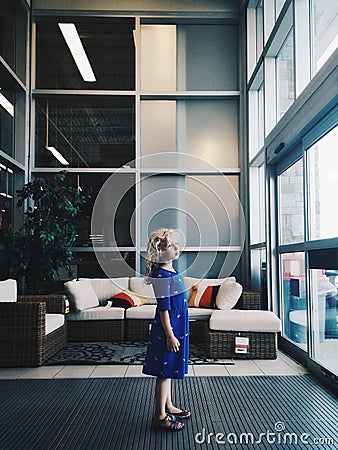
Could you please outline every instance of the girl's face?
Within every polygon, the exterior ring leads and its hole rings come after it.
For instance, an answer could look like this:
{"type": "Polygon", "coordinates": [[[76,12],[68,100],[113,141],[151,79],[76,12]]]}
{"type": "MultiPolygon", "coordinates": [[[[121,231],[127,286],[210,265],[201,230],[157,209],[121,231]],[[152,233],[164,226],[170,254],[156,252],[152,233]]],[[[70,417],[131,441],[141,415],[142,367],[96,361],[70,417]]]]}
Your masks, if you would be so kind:
{"type": "Polygon", "coordinates": [[[168,262],[176,260],[179,258],[179,247],[177,243],[171,239],[170,238],[169,243],[169,244],[166,250],[161,252],[160,261],[164,263],[164,262],[168,262]]]}

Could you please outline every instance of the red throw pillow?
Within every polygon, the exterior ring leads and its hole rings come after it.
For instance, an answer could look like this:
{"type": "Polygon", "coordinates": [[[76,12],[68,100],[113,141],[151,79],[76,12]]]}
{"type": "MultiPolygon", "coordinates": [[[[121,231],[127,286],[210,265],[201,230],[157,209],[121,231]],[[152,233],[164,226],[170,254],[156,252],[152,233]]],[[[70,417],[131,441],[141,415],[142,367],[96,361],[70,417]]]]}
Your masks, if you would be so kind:
{"type": "Polygon", "coordinates": [[[189,300],[188,307],[197,307],[206,308],[217,309],[216,302],[216,297],[220,288],[220,285],[198,286],[194,285],[192,288],[192,294],[189,300]]]}
{"type": "Polygon", "coordinates": [[[146,300],[142,297],[128,290],[122,292],[111,297],[108,301],[112,303],[111,306],[114,307],[121,307],[127,309],[131,307],[137,306],[141,306],[141,305],[146,303],[146,300]]]}

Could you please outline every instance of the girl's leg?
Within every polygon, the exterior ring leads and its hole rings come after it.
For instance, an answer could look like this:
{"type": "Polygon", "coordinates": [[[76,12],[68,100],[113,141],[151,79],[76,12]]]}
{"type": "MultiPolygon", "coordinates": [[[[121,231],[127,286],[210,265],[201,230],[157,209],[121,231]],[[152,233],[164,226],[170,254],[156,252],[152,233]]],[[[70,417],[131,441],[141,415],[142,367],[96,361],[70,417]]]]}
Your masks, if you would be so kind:
{"type": "Polygon", "coordinates": [[[156,382],[155,393],[155,418],[160,420],[165,418],[166,414],[165,408],[166,404],[166,401],[168,393],[168,386],[170,386],[170,379],[157,378],[156,382]]]}
{"type": "Polygon", "coordinates": [[[183,428],[185,426],[180,422],[174,421],[173,419],[169,419],[163,420],[167,417],[166,408],[166,400],[168,396],[168,389],[170,389],[170,379],[157,378],[156,382],[155,393],[155,413],[153,419],[153,425],[176,430],[183,428]]]}
{"type": "Polygon", "coordinates": [[[179,413],[181,410],[175,407],[172,402],[171,393],[171,379],[168,379],[168,388],[166,400],[165,405],[165,410],[170,413],[172,414],[177,413],[179,413]]]}

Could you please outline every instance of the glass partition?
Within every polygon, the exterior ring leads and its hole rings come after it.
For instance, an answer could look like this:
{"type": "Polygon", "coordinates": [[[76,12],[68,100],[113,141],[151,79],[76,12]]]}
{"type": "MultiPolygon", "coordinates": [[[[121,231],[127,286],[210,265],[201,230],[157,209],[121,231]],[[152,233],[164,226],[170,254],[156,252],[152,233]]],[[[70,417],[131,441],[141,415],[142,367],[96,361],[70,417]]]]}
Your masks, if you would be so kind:
{"type": "Polygon", "coordinates": [[[141,167],[174,168],[199,169],[206,164],[198,159],[201,158],[215,168],[233,168],[239,166],[238,155],[238,101],[234,100],[180,100],[176,101],[168,100],[143,100],[141,104],[141,157],[162,153],[162,157],[146,158],[141,161],[141,167]],[[192,155],[197,158],[183,158],[164,155],[165,152],[177,152],[192,155]]]}
{"type": "Polygon", "coordinates": [[[310,233],[312,239],[321,239],[338,237],[337,218],[336,208],[333,200],[333,195],[334,187],[338,185],[338,155],[337,151],[338,133],[338,125],[333,130],[328,133],[318,141],[308,150],[309,174],[308,178],[310,199],[309,203],[310,233]]]}
{"type": "Polygon", "coordinates": [[[242,220],[241,207],[238,197],[238,176],[204,175],[199,176],[167,175],[157,175],[142,178],[141,183],[141,200],[139,204],[141,220],[141,246],[147,246],[148,237],[155,229],[167,227],[179,229],[186,235],[186,246],[240,246],[242,237],[241,232],[242,220]]]}
{"type": "Polygon", "coordinates": [[[281,281],[283,321],[283,336],[289,339],[305,350],[307,349],[308,318],[307,305],[307,300],[305,274],[305,257],[304,253],[288,253],[281,255],[281,281]]]}
{"type": "MultiPolygon", "coordinates": [[[[111,175],[107,174],[83,173],[69,173],[67,177],[67,183],[71,186],[76,187],[82,193],[88,196],[87,201],[82,207],[76,218],[76,225],[77,237],[74,247],[115,247],[117,246],[126,247],[134,245],[134,231],[132,218],[135,207],[135,174],[119,173],[111,175]]],[[[35,177],[51,178],[53,174],[38,173],[35,177]]]]}
{"type": "Polygon", "coordinates": [[[176,25],[141,25],[141,89],[144,91],[176,91],[176,25]]]}
{"type": "MultiPolygon", "coordinates": [[[[135,252],[123,251],[125,252],[99,252],[101,253],[83,252],[75,251],[73,253],[74,259],[72,263],[73,277],[76,278],[105,278],[109,277],[113,278],[118,277],[130,277],[135,276],[135,252]],[[124,263],[120,264],[122,260],[124,263]]],[[[69,279],[68,275],[64,273],[64,280],[69,279]]]]}
{"type": "Polygon", "coordinates": [[[293,29],[287,37],[279,51],[276,57],[276,68],[277,90],[277,120],[279,120],[285,113],[293,102],[294,100],[294,54],[293,33],[293,29]]]}
{"type": "Polygon", "coordinates": [[[316,0],[312,0],[313,14],[313,23],[314,27],[313,32],[313,70],[316,74],[338,47],[338,5],[336,1],[316,0]]]}
{"type": "Polygon", "coordinates": [[[312,310],[311,312],[312,330],[313,341],[312,344],[312,355],[313,359],[329,369],[334,373],[338,373],[338,278],[338,269],[310,269],[310,286],[312,310]]]}
{"type": "Polygon", "coordinates": [[[40,167],[79,167],[83,168],[104,167],[120,167],[135,159],[135,123],[134,98],[125,96],[99,97],[78,96],[69,98],[62,97],[47,99],[36,99],[36,119],[35,142],[36,153],[35,166],[40,167]],[[67,160],[62,163],[54,154],[47,150],[46,146],[53,146],[67,160]]]}
{"type": "Polygon", "coordinates": [[[233,25],[192,25],[142,24],[141,29],[141,90],[146,91],[203,91],[238,90],[238,54],[236,46],[232,44],[237,41],[237,27],[233,25]]]}
{"type": "Polygon", "coordinates": [[[14,118],[16,113],[15,102],[15,94],[11,89],[7,89],[0,85],[0,150],[13,157],[15,153],[14,148],[14,118]]]}
{"type": "MultiPolygon", "coordinates": [[[[207,251],[193,252],[183,251],[177,261],[174,261],[173,265],[177,271],[179,271],[182,276],[187,276],[199,278],[224,278],[231,276],[239,277],[239,273],[237,268],[239,259],[241,255],[239,252],[220,252],[212,251],[214,252],[207,251]]],[[[145,253],[141,253],[141,274],[145,273],[145,253]]]]}
{"type": "Polygon", "coordinates": [[[279,185],[279,229],[280,227],[279,240],[280,244],[289,244],[304,241],[304,208],[303,185],[303,159],[300,159],[278,177],[279,185]]]}
{"type": "Polygon", "coordinates": [[[118,18],[82,19],[76,18],[72,20],[68,18],[59,20],[53,18],[37,22],[36,31],[36,88],[63,89],[127,90],[135,90],[135,49],[133,35],[135,23],[133,18],[118,18]],[[77,32],[95,76],[95,81],[91,82],[84,81],[68,47],[58,24],[60,22],[74,23],[77,32]]]}
{"type": "Polygon", "coordinates": [[[26,76],[26,43],[27,21],[27,14],[25,9],[21,2],[14,2],[11,0],[1,0],[0,17],[0,55],[5,61],[19,77],[24,83],[26,76]]]}

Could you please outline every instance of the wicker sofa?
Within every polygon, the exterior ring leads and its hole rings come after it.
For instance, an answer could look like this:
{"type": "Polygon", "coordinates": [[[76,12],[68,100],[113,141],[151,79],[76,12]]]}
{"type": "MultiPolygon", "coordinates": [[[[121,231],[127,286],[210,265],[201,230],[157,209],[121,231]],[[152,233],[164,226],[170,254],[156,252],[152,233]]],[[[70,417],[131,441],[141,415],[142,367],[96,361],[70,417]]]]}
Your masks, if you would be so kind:
{"type": "Polygon", "coordinates": [[[66,297],[61,295],[50,295],[16,296],[16,280],[6,280],[0,282],[0,367],[25,366],[39,366],[50,357],[66,345],[67,338],[66,333],[65,308],[65,303],[66,297]]]}
{"type": "MultiPolygon", "coordinates": [[[[148,339],[150,327],[155,314],[156,306],[156,300],[151,286],[145,285],[142,278],[138,277],[130,278],[98,279],[82,279],[66,283],[65,287],[70,301],[70,312],[67,317],[67,333],[69,341],[135,341],[148,339]],[[107,305],[108,299],[122,291],[141,296],[147,300],[147,304],[126,309],[117,307],[112,308],[107,305]],[[81,304],[82,299],[89,298],[91,287],[97,298],[98,304],[90,306],[81,304]],[[79,287],[83,290],[75,293],[82,297],[77,305],[72,290],[79,287]],[[81,309],[84,305],[85,309],[81,309]]],[[[240,310],[244,312],[249,324],[253,309],[259,313],[259,317],[264,319],[264,314],[274,314],[266,311],[260,311],[260,294],[244,290],[231,311],[218,311],[214,309],[197,307],[189,307],[190,333],[191,342],[201,341],[205,343],[206,353],[210,356],[249,358],[276,358],[277,340],[277,333],[279,329],[279,320],[274,315],[275,327],[268,331],[264,328],[253,331],[241,328],[242,319],[231,329],[214,329],[210,328],[213,315],[218,312],[225,313],[225,319],[217,322],[226,322],[226,318],[236,311],[240,310]],[[239,336],[249,338],[250,343],[247,354],[235,354],[235,339],[239,336]]],[[[188,297],[192,294],[192,285],[200,280],[188,277],[183,277],[188,297]]],[[[215,285],[223,282],[224,280],[210,279],[206,282],[215,285]]],[[[268,322],[271,318],[265,317],[268,322]]]]}

